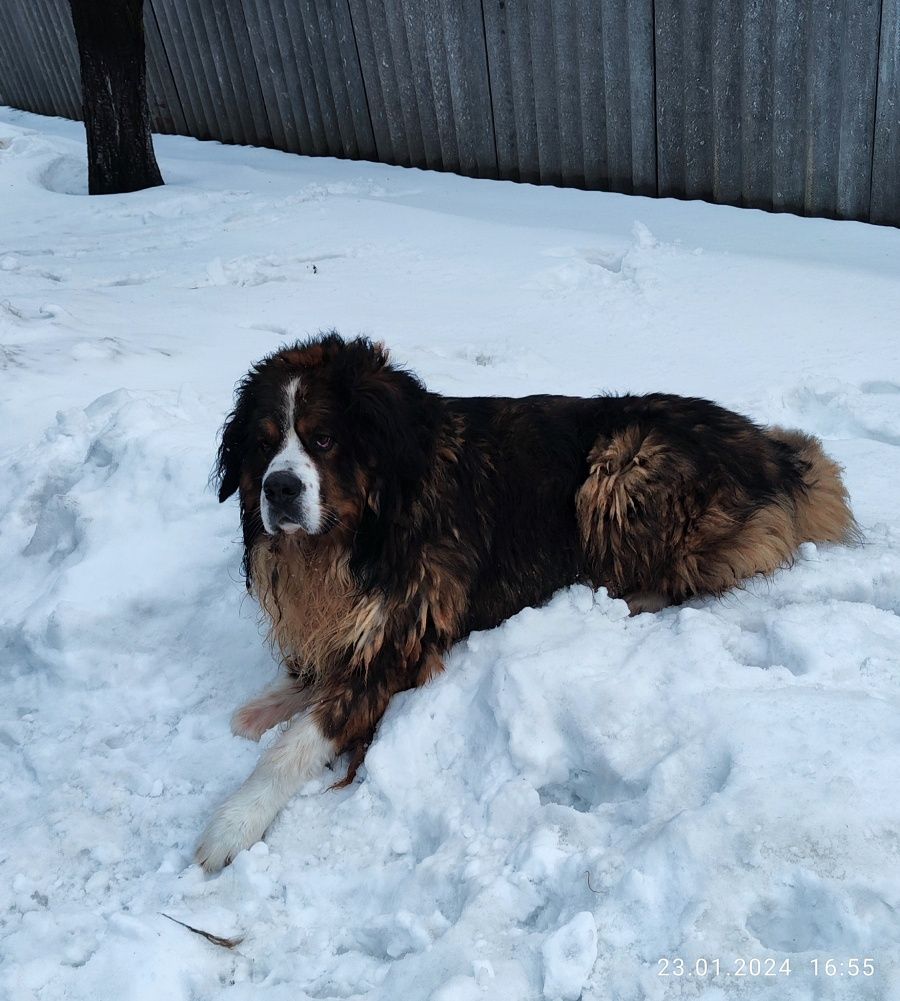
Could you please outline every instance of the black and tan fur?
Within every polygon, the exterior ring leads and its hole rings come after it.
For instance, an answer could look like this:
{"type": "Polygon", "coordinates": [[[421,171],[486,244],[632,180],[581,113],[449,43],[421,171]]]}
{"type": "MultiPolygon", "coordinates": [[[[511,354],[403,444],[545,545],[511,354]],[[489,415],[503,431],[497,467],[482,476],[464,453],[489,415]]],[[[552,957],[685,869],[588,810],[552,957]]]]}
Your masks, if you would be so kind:
{"type": "Polygon", "coordinates": [[[393,693],[423,684],[441,669],[445,651],[471,631],[489,628],[575,582],[604,587],[638,611],[705,595],[716,596],[754,575],[771,573],[790,562],[800,542],[848,542],[856,533],[838,468],[810,435],[757,425],[706,400],[664,395],[594,397],[452,398],[428,392],[414,376],[393,366],[381,345],[329,335],[277,352],[254,367],[239,388],[235,409],[224,429],[219,459],[220,501],[240,490],[247,581],[269,620],[272,637],[293,679],[288,697],[248,706],[236,729],[252,736],[297,712],[308,712],[339,752],[350,752],[350,781],[393,693]],[[261,480],[283,429],[278,424],[284,386],[299,377],[297,434],[326,429],[336,444],[317,460],[329,529],[318,535],[265,533],[259,514],[261,480]]]}

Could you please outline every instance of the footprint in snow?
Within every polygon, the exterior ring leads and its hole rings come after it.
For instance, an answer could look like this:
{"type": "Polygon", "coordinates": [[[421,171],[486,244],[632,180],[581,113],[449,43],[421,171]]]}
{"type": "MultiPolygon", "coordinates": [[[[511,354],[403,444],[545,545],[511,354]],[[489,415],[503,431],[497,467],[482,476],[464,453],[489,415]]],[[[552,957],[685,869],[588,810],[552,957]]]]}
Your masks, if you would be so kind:
{"type": "Polygon", "coordinates": [[[58,194],[79,195],[88,195],[88,187],[87,164],[82,158],[71,156],[61,156],[51,162],[38,178],[39,185],[47,190],[58,194]]]}
{"type": "Polygon", "coordinates": [[[863,393],[874,395],[885,395],[900,394],[900,386],[895,383],[886,381],[876,380],[862,383],[860,388],[863,393]]]}
{"type": "Polygon", "coordinates": [[[890,381],[873,379],[858,386],[844,383],[832,382],[823,387],[803,386],[797,387],[784,399],[789,413],[780,423],[793,421],[815,433],[823,436],[863,438],[893,446],[900,446],[900,386],[890,381]]]}

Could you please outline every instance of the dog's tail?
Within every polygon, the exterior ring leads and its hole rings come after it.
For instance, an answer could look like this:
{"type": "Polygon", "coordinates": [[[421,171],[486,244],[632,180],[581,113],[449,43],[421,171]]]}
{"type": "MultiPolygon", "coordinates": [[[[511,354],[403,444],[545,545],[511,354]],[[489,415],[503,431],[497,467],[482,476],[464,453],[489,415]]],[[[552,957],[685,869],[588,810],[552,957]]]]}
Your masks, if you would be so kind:
{"type": "Polygon", "coordinates": [[[770,438],[788,447],[796,458],[803,486],[793,498],[796,539],[798,543],[807,541],[856,544],[862,541],[862,535],[850,509],[848,493],[842,479],[840,466],[825,453],[818,438],[796,430],[772,427],[767,430],[770,438]]]}

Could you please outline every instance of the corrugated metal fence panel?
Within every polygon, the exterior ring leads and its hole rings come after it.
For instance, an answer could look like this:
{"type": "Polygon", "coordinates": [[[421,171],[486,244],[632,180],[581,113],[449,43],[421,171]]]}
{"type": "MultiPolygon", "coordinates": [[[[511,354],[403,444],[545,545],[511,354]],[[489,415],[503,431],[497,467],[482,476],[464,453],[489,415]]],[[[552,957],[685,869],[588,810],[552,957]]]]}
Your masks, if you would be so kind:
{"type": "Polygon", "coordinates": [[[466,0],[462,2],[443,0],[440,5],[443,16],[440,36],[429,34],[429,61],[445,70],[455,125],[459,172],[467,175],[493,178],[499,176],[494,131],[490,79],[484,35],[483,13],[480,0],[466,0]]]}
{"type": "MultiPolygon", "coordinates": [[[[271,128],[273,143],[276,147],[291,151],[298,151],[312,148],[312,140],[302,104],[294,109],[289,93],[293,80],[288,77],[285,61],[287,51],[286,28],[283,23],[276,20],[266,0],[245,0],[243,7],[252,55],[258,70],[263,102],[271,128]],[[283,44],[279,45],[279,36],[283,44]]],[[[292,69],[292,61],[288,60],[288,67],[292,69]]]]}
{"type": "Polygon", "coordinates": [[[19,58],[26,62],[26,69],[35,85],[39,106],[44,114],[55,115],[64,115],[68,114],[69,104],[65,95],[61,94],[58,80],[50,68],[59,59],[59,54],[47,49],[45,42],[35,29],[31,4],[14,5],[12,11],[13,29],[21,47],[19,58]]]}
{"type": "MultiPolygon", "coordinates": [[[[605,108],[608,156],[606,185],[613,190],[646,195],[657,195],[657,132],[655,106],[654,10],[652,0],[634,0],[624,5],[607,1],[602,5],[603,23],[603,63],[604,87],[595,102],[605,108]]],[[[594,186],[602,186],[598,175],[594,186]]]]}
{"type": "MultiPolygon", "coordinates": [[[[234,36],[247,35],[247,47],[241,49],[241,67],[251,89],[250,102],[265,110],[268,123],[267,136],[256,143],[308,154],[376,158],[377,154],[346,0],[246,0],[242,10],[244,28],[234,36]]],[[[233,18],[239,8],[230,3],[233,18]]]]}
{"type": "Polygon", "coordinates": [[[199,95],[199,102],[195,101],[195,109],[202,123],[205,135],[231,143],[249,142],[240,115],[226,91],[230,84],[224,64],[224,47],[220,40],[213,47],[208,29],[214,23],[213,0],[152,0],[155,9],[166,11],[172,34],[163,38],[167,47],[172,43],[176,61],[184,63],[193,78],[195,94],[199,95]]]}
{"type": "Polygon", "coordinates": [[[867,218],[869,209],[880,10],[880,0],[676,0],[656,0],[656,57],[659,193],[765,208],[775,208],[843,218],[867,218]]]}
{"type": "MultiPolygon", "coordinates": [[[[803,73],[808,25],[808,9],[794,0],[775,0],[775,30],[772,55],[772,73],[775,81],[788,81],[793,85],[773,87],[772,108],[773,147],[770,153],[768,138],[764,133],[758,138],[760,157],[771,156],[772,185],[771,189],[772,207],[778,210],[799,211],[805,204],[808,160],[805,155],[810,119],[807,109],[806,77],[803,73]]],[[[765,207],[768,190],[757,172],[758,183],[754,190],[754,206],[765,207]]]]}
{"type": "Polygon", "coordinates": [[[301,135],[309,135],[308,146],[302,151],[322,155],[338,155],[342,148],[336,126],[334,107],[327,89],[327,76],[321,80],[321,66],[314,71],[312,58],[317,51],[316,38],[307,38],[302,16],[308,16],[308,4],[302,3],[303,13],[293,0],[267,0],[279,34],[287,44],[283,60],[286,76],[286,91],[289,105],[298,117],[305,116],[301,135]]]}
{"type": "MultiPolygon", "coordinates": [[[[704,18],[696,23],[696,7],[688,0],[657,0],[655,26],[656,60],[656,108],[658,155],[658,189],[660,195],[714,198],[716,188],[713,171],[712,70],[712,24],[704,18]],[[690,36],[689,52],[685,52],[686,40],[690,36]]],[[[738,123],[728,122],[727,127],[734,128],[738,123]]]]}
{"type": "Polygon", "coordinates": [[[873,222],[900,224],[900,0],[884,0],[883,4],[878,84],[871,206],[871,218],[873,222]]]}
{"type": "MultiPolygon", "coordinates": [[[[170,70],[176,93],[180,96],[183,116],[190,134],[201,139],[224,138],[218,131],[213,115],[212,105],[200,67],[199,58],[193,52],[193,46],[196,42],[192,23],[185,14],[182,18],[179,12],[181,5],[175,0],[150,0],[149,5],[158,29],[161,48],[157,54],[157,66],[165,59],[170,70]]],[[[149,87],[153,93],[158,94],[164,89],[150,83],[149,87]]],[[[147,34],[148,45],[154,47],[154,35],[152,31],[147,34]]],[[[147,4],[145,4],[145,26],[148,20],[147,4]]]]}
{"type": "Polygon", "coordinates": [[[68,117],[81,118],[80,81],[80,64],[72,24],[68,0],[34,0],[26,9],[31,19],[32,29],[35,33],[61,102],[62,113],[68,117]]]}
{"type": "Polygon", "coordinates": [[[881,6],[880,0],[817,0],[811,14],[812,44],[807,56],[812,78],[810,106],[809,172],[804,209],[810,214],[852,219],[868,219],[870,202],[881,6]]]}
{"type": "Polygon", "coordinates": [[[179,134],[191,134],[191,129],[185,116],[181,96],[178,90],[160,33],[156,15],[151,2],[145,2],[144,9],[145,43],[147,66],[147,91],[149,110],[154,131],[179,134]]]}
{"type": "Polygon", "coordinates": [[[17,8],[0,2],[0,103],[16,107],[36,109],[38,99],[33,90],[30,75],[26,73],[21,59],[22,43],[19,37],[17,8]]]}
{"type": "MultiPolygon", "coordinates": [[[[706,199],[727,203],[900,224],[900,0],[537,0],[145,0],[149,101],[154,129],[317,155],[360,157],[489,177],[706,199]]],[[[0,0],[0,100],[43,113],[80,117],[80,78],[68,0],[0,0]]]]}
{"type": "Polygon", "coordinates": [[[377,154],[369,116],[364,82],[348,7],[345,0],[306,0],[301,5],[306,33],[310,45],[316,83],[322,108],[332,109],[337,130],[325,126],[329,141],[339,138],[340,146],[333,147],[334,154],[340,156],[376,158],[377,154]]]}
{"type": "Polygon", "coordinates": [[[445,169],[473,176],[496,177],[496,169],[489,82],[483,34],[480,0],[350,0],[350,9],[379,159],[403,165],[445,169]]]}
{"type": "Polygon", "coordinates": [[[610,0],[482,0],[500,177],[537,183],[568,184],[650,194],[656,194],[652,0],[633,0],[627,5],[610,0]]]}
{"type": "MultiPolygon", "coordinates": [[[[74,48],[74,34],[66,0],[30,0],[29,3],[0,3],[0,25],[6,37],[3,44],[7,49],[4,59],[4,66],[17,66],[18,90],[28,98],[25,107],[43,114],[80,118],[80,76],[74,48]]],[[[9,71],[0,69],[2,76],[17,80],[9,71]]]]}
{"type": "Polygon", "coordinates": [[[404,0],[405,16],[419,107],[433,106],[439,156],[447,168],[469,176],[497,177],[497,166],[494,142],[489,78],[480,0],[404,0]]]}
{"type": "Polygon", "coordinates": [[[543,61],[540,57],[541,46],[550,44],[550,38],[539,39],[539,57],[537,67],[532,62],[531,13],[529,0],[483,0],[485,31],[492,91],[499,175],[504,178],[533,183],[557,180],[558,172],[552,162],[541,161],[537,119],[538,113],[533,74],[543,61]]]}
{"type": "Polygon", "coordinates": [[[220,125],[230,129],[232,134],[223,133],[223,137],[228,141],[246,145],[264,145],[270,142],[268,120],[258,113],[262,106],[258,78],[254,75],[245,80],[227,7],[234,6],[221,0],[194,0],[188,7],[194,6],[196,12],[195,27],[200,44],[201,65],[214,101],[220,125]]]}

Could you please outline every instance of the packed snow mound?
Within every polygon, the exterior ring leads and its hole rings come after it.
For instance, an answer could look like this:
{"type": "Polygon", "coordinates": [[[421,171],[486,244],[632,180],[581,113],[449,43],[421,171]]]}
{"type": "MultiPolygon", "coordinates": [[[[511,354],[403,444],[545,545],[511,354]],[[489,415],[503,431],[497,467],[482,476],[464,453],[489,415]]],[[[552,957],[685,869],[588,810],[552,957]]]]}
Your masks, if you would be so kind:
{"type": "Polygon", "coordinates": [[[891,999],[900,996],[900,714],[900,341],[900,234],[894,230],[623,196],[543,189],[158,137],[165,187],[125,196],[78,198],[84,150],[80,125],[0,111],[0,186],[5,193],[0,248],[0,555],[7,579],[0,611],[0,782],[4,791],[0,863],[0,996],[14,1000],[367,999],[374,1001],[661,1001],[668,998],[891,999]],[[354,785],[331,791],[338,770],[310,783],[260,842],[213,878],[192,863],[193,846],[214,806],[250,772],[260,749],[229,734],[231,710],[274,678],[277,668],[242,580],[236,504],[218,505],[207,481],[233,385],[250,363],[284,342],[332,327],[381,338],[434,389],[459,395],[661,390],[709,396],[761,420],[816,432],[842,464],[866,541],[857,548],[803,546],[794,567],[729,595],[629,619],[625,603],[577,586],[457,645],[435,682],[394,699],[354,785]],[[229,940],[218,945],[183,925],[229,940]]]}

